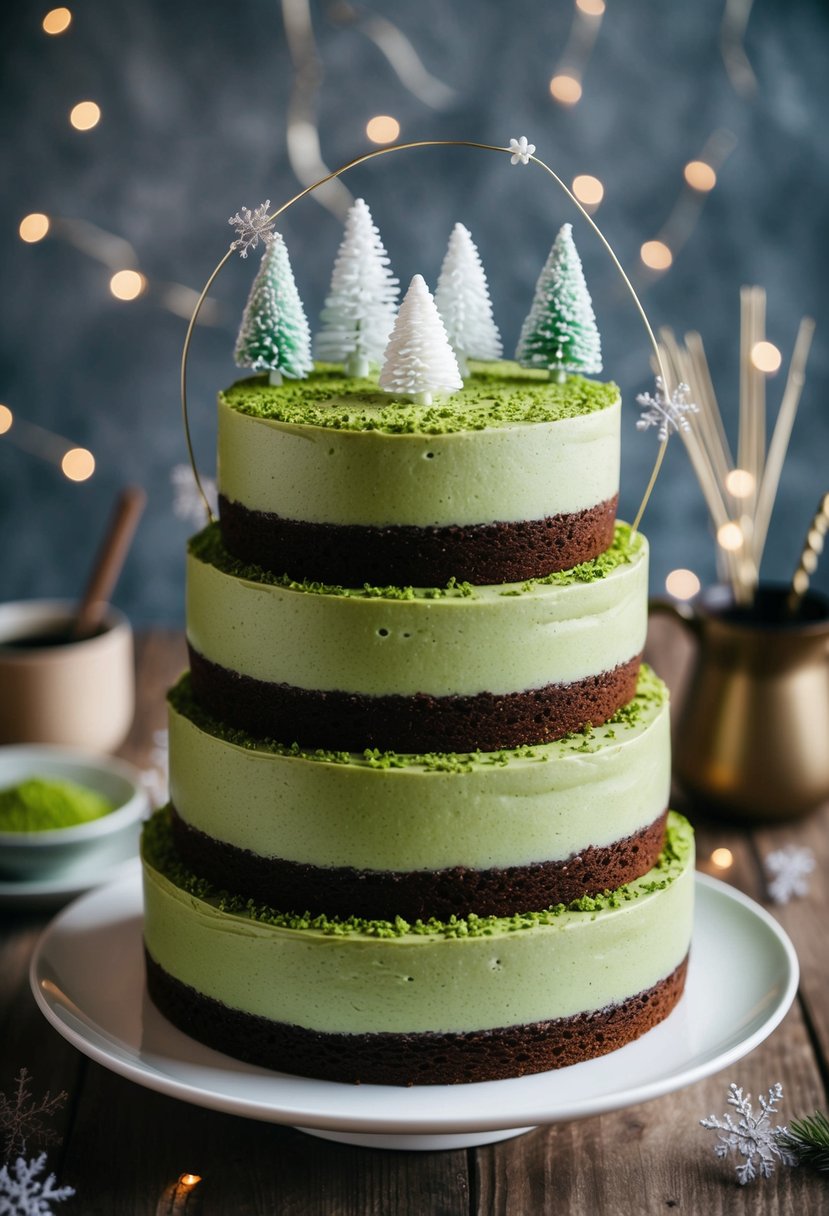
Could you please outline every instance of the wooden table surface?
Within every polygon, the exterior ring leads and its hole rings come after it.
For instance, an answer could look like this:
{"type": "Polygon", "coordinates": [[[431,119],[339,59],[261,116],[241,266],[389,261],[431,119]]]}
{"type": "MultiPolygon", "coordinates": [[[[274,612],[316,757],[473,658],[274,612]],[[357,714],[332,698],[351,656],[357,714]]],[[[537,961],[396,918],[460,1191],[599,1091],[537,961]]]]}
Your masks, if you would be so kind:
{"type": "MultiPolygon", "coordinates": [[[[140,1088],[87,1059],[64,1041],[39,1014],[28,986],[28,960],[50,912],[0,910],[0,1091],[8,1092],[21,1065],[31,1072],[34,1092],[67,1090],[69,1101],[51,1123],[63,1140],[48,1156],[60,1182],[76,1187],[77,1197],[53,1208],[57,1215],[148,1216],[176,1210],[210,1216],[455,1216],[569,1214],[576,1216],[639,1216],[671,1209],[689,1214],[744,1213],[756,1216],[829,1212],[829,1176],[780,1166],[772,1179],[738,1187],[732,1165],[713,1154],[714,1134],[699,1127],[699,1118],[724,1112],[728,1086],[732,1079],[755,1096],[779,1080],[784,1086],[783,1120],[826,1108],[829,1077],[829,807],[803,824],[746,831],[696,819],[700,865],[711,873],[710,852],[720,845],[732,850],[734,864],[722,877],[766,905],[761,859],[784,842],[810,845],[818,860],[809,895],[771,910],[793,939],[803,969],[799,996],[780,1027],[750,1055],[723,1072],[675,1094],[612,1114],[538,1129],[516,1139],[483,1148],[435,1153],[369,1150],[326,1142],[289,1128],[209,1111],[140,1088]],[[203,1179],[185,1198],[175,1192],[176,1178],[189,1171],[203,1179]]],[[[164,692],[184,665],[184,642],[178,633],[155,631],[138,640],[139,689],[136,722],[122,754],[143,769],[149,766],[154,732],[165,728],[164,692]]],[[[679,696],[688,646],[669,620],[652,622],[648,657],[679,696]]]]}

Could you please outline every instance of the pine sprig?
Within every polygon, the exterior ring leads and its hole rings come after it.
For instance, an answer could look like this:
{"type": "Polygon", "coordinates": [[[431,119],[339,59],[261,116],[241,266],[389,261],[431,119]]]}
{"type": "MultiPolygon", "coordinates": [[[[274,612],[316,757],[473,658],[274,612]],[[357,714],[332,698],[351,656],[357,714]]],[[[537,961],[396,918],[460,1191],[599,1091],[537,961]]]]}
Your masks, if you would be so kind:
{"type": "Polygon", "coordinates": [[[29,1141],[36,1140],[43,1144],[55,1144],[61,1139],[54,1131],[45,1125],[44,1120],[56,1114],[69,1098],[65,1090],[54,1096],[48,1090],[39,1101],[33,1099],[30,1086],[31,1076],[26,1068],[22,1066],[15,1080],[15,1091],[10,1095],[0,1092],[0,1135],[3,1139],[2,1159],[8,1160],[25,1150],[29,1141]]]}
{"type": "Polygon", "coordinates": [[[780,1133],[780,1138],[796,1157],[799,1163],[829,1173],[829,1119],[825,1113],[817,1110],[813,1115],[791,1121],[785,1131],[780,1133]]]}

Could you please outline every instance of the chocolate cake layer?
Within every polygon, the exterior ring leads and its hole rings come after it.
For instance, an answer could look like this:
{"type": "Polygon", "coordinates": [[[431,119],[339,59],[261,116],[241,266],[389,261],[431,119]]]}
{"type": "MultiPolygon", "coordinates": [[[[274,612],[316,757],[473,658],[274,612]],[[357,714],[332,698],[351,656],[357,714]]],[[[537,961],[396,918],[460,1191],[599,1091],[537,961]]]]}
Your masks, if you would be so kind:
{"type": "Polygon", "coordinates": [[[454,1084],[504,1079],[555,1069],[612,1052],[651,1029],[670,1013],[683,993],[688,957],[667,977],[649,989],[615,1005],[596,1011],[534,1024],[462,1033],[397,1033],[343,1034],[323,1033],[234,1010],[173,978],[145,952],[149,995],[163,1014],[181,1030],[206,1045],[249,1063],[294,1074],[341,1082],[398,1085],[454,1084]]]}
{"type": "Polygon", "coordinates": [[[319,867],[277,858],[265,858],[213,838],[185,823],[173,808],[172,823],[176,850],[185,864],[216,887],[268,905],[316,915],[392,920],[398,915],[408,921],[448,918],[453,915],[510,916],[534,909],[563,904],[621,886],[646,873],[655,864],[662,847],[667,811],[645,829],[607,847],[589,847],[570,859],[483,870],[455,867],[434,871],[395,872],[360,870],[348,867],[319,867]]]}
{"type": "Polygon", "coordinates": [[[549,742],[581,729],[586,723],[601,724],[635,695],[641,656],[636,656],[609,671],[572,682],[508,694],[483,693],[465,696],[435,697],[427,694],[368,696],[337,691],[316,691],[262,681],[217,665],[189,646],[192,687],[197,700],[219,720],[261,738],[270,738],[304,747],[356,751],[372,748],[410,753],[488,751],[549,742]]]}
{"type": "Polygon", "coordinates": [[[221,532],[224,545],[235,557],[274,572],[342,586],[385,585],[428,587],[443,587],[452,579],[478,585],[518,582],[571,568],[604,552],[613,541],[618,495],[587,509],[537,520],[445,527],[418,527],[398,525],[383,527],[302,522],[255,510],[221,496],[219,500],[221,532]]]}

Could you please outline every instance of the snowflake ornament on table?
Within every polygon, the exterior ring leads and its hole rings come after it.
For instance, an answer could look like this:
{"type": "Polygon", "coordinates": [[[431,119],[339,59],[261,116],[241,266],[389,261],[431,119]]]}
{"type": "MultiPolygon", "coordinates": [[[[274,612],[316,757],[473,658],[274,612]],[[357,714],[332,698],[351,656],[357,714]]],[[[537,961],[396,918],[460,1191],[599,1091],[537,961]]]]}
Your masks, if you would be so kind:
{"type": "Polygon", "coordinates": [[[253,210],[244,207],[227,221],[235,227],[237,239],[231,243],[231,250],[238,249],[242,258],[246,258],[249,251],[257,248],[260,240],[267,245],[274,239],[273,227],[274,221],[269,218],[270,200],[268,199],[253,210]]]}
{"type": "Polygon", "coordinates": [[[671,432],[690,431],[690,424],[685,414],[698,412],[698,406],[686,398],[690,390],[688,384],[680,383],[668,399],[662,376],[656,376],[656,394],[644,393],[637,395],[636,400],[644,412],[636,424],[638,430],[646,430],[653,426],[658,427],[658,440],[663,443],[671,432]]]}
{"type": "Polygon", "coordinates": [[[536,145],[528,143],[527,137],[522,136],[517,139],[511,138],[509,142],[509,150],[512,154],[510,163],[514,165],[518,164],[527,165],[536,150],[536,145]]]}
{"type": "Polygon", "coordinates": [[[816,864],[814,854],[810,848],[803,846],[789,845],[768,854],[763,862],[768,880],[767,887],[768,896],[775,904],[786,904],[794,896],[806,896],[809,891],[808,876],[814,871],[816,864]]]}
{"type": "Polygon", "coordinates": [[[757,1177],[770,1178],[774,1172],[776,1160],[785,1165],[797,1165],[797,1158],[786,1146],[787,1129],[785,1125],[772,1127],[769,1116],[779,1114],[777,1104],[783,1097],[783,1086],[779,1082],[768,1090],[768,1096],[758,1095],[760,1110],[755,1116],[752,1107],[750,1094],[744,1096],[742,1088],[733,1083],[729,1086],[730,1095],[726,1102],[737,1111],[739,1118],[735,1124],[730,1113],[726,1113],[721,1121],[713,1115],[699,1121],[702,1127],[722,1133],[713,1148],[717,1156],[725,1159],[732,1151],[745,1159],[735,1166],[739,1185],[745,1185],[757,1177]]]}
{"type": "Polygon", "coordinates": [[[44,1179],[40,1178],[46,1164],[46,1152],[28,1161],[22,1157],[18,1157],[13,1166],[0,1167],[0,1216],[53,1216],[52,1203],[61,1203],[75,1195],[75,1189],[69,1186],[57,1187],[55,1175],[50,1173],[44,1179]]]}

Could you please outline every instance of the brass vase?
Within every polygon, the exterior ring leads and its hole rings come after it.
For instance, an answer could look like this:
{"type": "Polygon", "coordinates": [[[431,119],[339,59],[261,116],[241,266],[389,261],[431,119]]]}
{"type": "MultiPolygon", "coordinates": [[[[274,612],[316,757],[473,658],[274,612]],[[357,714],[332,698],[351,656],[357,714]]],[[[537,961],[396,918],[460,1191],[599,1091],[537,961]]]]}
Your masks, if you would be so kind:
{"type": "Polygon", "coordinates": [[[692,803],[729,818],[756,822],[799,818],[829,799],[829,602],[810,592],[794,621],[787,616],[788,587],[760,587],[753,608],[735,607],[729,588],[717,586],[704,590],[692,604],[653,603],[652,610],[671,613],[696,639],[696,652],[687,694],[680,710],[674,750],[674,774],[692,803]]]}

